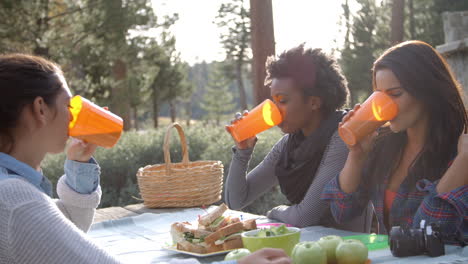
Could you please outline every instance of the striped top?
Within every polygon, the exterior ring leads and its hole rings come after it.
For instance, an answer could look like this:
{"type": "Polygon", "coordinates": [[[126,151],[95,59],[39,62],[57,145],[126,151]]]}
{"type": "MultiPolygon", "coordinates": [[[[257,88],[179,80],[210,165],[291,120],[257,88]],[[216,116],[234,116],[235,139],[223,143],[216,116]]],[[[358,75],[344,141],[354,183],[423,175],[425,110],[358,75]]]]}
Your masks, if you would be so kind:
{"type": "MultiPolygon", "coordinates": [[[[330,213],[329,205],[324,201],[320,199],[320,195],[324,186],[337,174],[342,170],[348,154],[348,148],[341,139],[336,131],[331,137],[329,143],[324,152],[320,165],[308,190],[303,200],[298,204],[289,206],[283,205],[278,206],[270,210],[266,216],[292,225],[298,227],[302,227],[316,225],[323,225],[330,226],[330,223],[335,223],[330,213]]],[[[233,148],[233,155],[226,183],[225,196],[225,200],[229,207],[233,209],[240,209],[248,205],[261,195],[271,190],[271,188],[278,185],[278,181],[275,169],[276,164],[282,151],[284,151],[289,135],[287,134],[278,141],[260,164],[248,173],[247,172],[250,159],[254,149],[246,149],[242,150],[233,148]]]]}

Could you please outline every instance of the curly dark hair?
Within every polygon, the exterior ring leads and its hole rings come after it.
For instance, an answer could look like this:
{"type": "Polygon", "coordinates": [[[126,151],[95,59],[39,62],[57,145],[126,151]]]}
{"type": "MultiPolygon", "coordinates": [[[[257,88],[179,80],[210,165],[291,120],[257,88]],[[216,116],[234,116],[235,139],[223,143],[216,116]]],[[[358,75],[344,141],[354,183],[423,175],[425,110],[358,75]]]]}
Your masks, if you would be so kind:
{"type": "Polygon", "coordinates": [[[296,85],[303,90],[304,95],[321,97],[322,102],[322,110],[325,114],[341,108],[348,102],[349,92],[347,85],[347,81],[342,72],[336,60],[330,55],[325,54],[321,49],[304,49],[304,43],[284,52],[276,58],[271,55],[266,62],[266,67],[267,75],[265,79],[265,85],[270,86],[273,79],[291,78],[296,85]]]}

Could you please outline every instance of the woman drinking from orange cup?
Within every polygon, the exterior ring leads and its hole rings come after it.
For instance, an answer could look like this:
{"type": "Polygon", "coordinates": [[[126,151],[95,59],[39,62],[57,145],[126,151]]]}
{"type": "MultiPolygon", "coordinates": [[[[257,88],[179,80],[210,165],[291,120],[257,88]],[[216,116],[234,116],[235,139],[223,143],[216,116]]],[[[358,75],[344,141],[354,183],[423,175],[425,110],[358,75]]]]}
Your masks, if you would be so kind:
{"type": "Polygon", "coordinates": [[[70,99],[70,110],[72,117],[69,126],[69,136],[100,146],[109,148],[114,146],[119,139],[123,129],[123,119],[104,108],[102,108],[82,97],[77,95],[70,99]]]}
{"type": "MultiPolygon", "coordinates": [[[[74,139],[66,150],[65,173],[58,181],[57,186],[58,199],[52,199],[52,184],[42,173],[40,166],[46,153],[59,153],[63,151],[69,136],[69,125],[73,118],[70,108],[71,93],[59,66],[41,57],[19,54],[0,55],[0,87],[2,94],[0,98],[0,263],[25,264],[65,263],[70,264],[100,263],[107,264],[120,263],[117,259],[98,246],[85,235],[92,223],[95,210],[100,202],[101,190],[99,183],[100,168],[92,156],[96,148],[95,144],[74,139]]],[[[287,264],[292,263],[283,250],[276,249],[264,249],[248,256],[238,262],[239,264],[256,263],[287,264]]],[[[84,125],[85,135],[92,135],[96,125],[84,125]]],[[[99,144],[111,142],[98,140],[99,144]]],[[[232,264],[236,262],[226,262],[232,264]]]]}
{"type": "MultiPolygon", "coordinates": [[[[468,203],[468,137],[466,133],[468,122],[460,87],[447,64],[440,54],[429,45],[420,41],[409,41],[397,45],[389,49],[373,64],[373,87],[376,92],[388,95],[398,107],[398,114],[389,121],[389,126],[383,128],[362,138],[353,144],[348,145],[350,151],[344,168],[325,188],[322,198],[330,202],[333,215],[338,222],[345,222],[362,212],[369,200],[373,203],[378,220],[380,233],[388,234],[393,226],[401,226],[419,228],[422,219],[427,224],[436,224],[440,226],[442,237],[446,242],[455,243],[468,237],[467,213],[468,203]]],[[[354,119],[362,109],[357,105],[343,120],[341,128],[354,119]]]]}
{"type": "Polygon", "coordinates": [[[346,144],[353,146],[367,136],[376,130],[388,121],[392,120],[398,114],[398,105],[394,102],[390,96],[385,93],[378,91],[376,91],[360,106],[359,111],[356,111],[353,116],[341,125],[338,130],[340,136],[346,144]]]}
{"type": "MultiPolygon", "coordinates": [[[[275,186],[279,186],[292,205],[280,205],[268,211],[267,216],[298,227],[317,225],[323,225],[359,231],[368,231],[351,223],[347,225],[337,225],[331,215],[328,204],[319,199],[323,186],[342,169],[348,152],[345,144],[338,135],[337,128],[345,112],[338,110],[347,102],[348,92],[347,83],[335,60],[318,49],[305,49],[303,44],[283,53],[277,58],[268,58],[266,83],[270,86],[271,96],[277,109],[281,115],[277,120],[281,129],[286,135],[280,139],[259,165],[247,173],[249,161],[253,152],[256,141],[256,131],[245,138],[232,133],[231,127],[239,126],[253,115],[262,117],[259,122],[264,122],[261,112],[237,114],[237,119],[227,129],[233,136],[235,143],[231,164],[226,182],[225,199],[230,208],[241,209],[275,186]]],[[[365,222],[362,217],[355,222],[365,222]]]]}

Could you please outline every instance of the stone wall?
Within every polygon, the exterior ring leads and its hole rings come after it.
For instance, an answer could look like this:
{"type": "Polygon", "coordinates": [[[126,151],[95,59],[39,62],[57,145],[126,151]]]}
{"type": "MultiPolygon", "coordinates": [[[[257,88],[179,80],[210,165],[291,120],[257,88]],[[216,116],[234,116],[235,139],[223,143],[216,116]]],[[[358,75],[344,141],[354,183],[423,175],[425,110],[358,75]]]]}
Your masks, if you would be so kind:
{"type": "Polygon", "coordinates": [[[443,20],[445,39],[445,44],[436,47],[438,51],[444,55],[455,74],[457,79],[461,84],[464,90],[465,96],[465,103],[467,102],[468,96],[468,11],[464,11],[460,12],[443,12],[443,20]]]}

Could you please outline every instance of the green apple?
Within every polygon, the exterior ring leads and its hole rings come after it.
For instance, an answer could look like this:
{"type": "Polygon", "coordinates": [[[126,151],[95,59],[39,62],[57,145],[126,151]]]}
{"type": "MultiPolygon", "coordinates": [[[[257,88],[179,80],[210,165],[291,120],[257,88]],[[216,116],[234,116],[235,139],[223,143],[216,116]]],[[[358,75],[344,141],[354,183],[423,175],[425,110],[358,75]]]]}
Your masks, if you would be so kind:
{"type": "Polygon", "coordinates": [[[251,254],[250,250],[249,250],[245,248],[238,248],[240,249],[236,249],[230,252],[226,255],[224,260],[237,260],[251,254]]]}
{"type": "Polygon", "coordinates": [[[325,236],[319,239],[318,243],[326,252],[327,256],[327,260],[328,264],[333,264],[337,263],[336,258],[336,254],[335,256],[336,249],[339,243],[343,241],[343,240],[340,236],[332,235],[328,235],[330,236],[325,236]]]}
{"type": "Polygon", "coordinates": [[[364,243],[358,240],[354,239],[348,239],[339,243],[336,249],[336,258],[338,264],[363,264],[367,262],[368,256],[368,250],[364,243]]]}
{"type": "Polygon", "coordinates": [[[304,241],[299,243],[295,245],[292,252],[291,257],[294,264],[327,264],[327,257],[326,252],[322,248],[317,242],[308,241],[304,241]]]}

